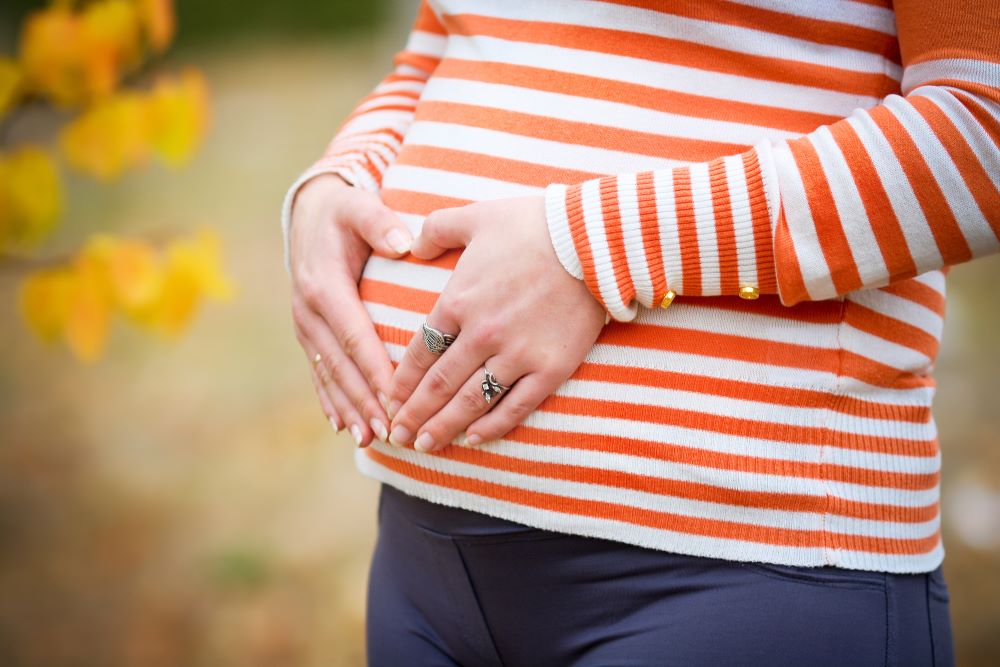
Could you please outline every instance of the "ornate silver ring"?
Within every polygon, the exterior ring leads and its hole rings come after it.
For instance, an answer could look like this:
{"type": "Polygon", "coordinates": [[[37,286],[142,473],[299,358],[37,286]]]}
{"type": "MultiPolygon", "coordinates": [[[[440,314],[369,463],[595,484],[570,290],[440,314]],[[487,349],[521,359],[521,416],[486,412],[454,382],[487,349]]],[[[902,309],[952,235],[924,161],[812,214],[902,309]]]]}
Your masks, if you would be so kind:
{"type": "Polygon", "coordinates": [[[437,329],[429,326],[425,321],[422,326],[424,344],[430,352],[437,354],[443,353],[456,339],[456,335],[444,333],[437,329]]]}
{"type": "Polygon", "coordinates": [[[491,403],[492,399],[510,388],[508,386],[502,385],[497,379],[493,373],[484,366],[485,379],[482,383],[482,391],[484,398],[488,404],[491,403]]]}

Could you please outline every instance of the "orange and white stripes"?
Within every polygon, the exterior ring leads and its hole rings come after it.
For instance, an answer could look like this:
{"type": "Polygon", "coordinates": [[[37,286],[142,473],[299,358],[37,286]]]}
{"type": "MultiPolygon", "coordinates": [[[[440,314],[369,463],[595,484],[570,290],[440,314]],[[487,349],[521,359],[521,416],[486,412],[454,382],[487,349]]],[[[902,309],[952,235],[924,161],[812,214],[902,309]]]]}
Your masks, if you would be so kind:
{"type": "Polygon", "coordinates": [[[284,246],[284,262],[286,271],[291,271],[289,256],[289,228],[294,197],[299,187],[314,176],[325,173],[336,173],[355,186],[378,193],[384,172],[395,159],[412,121],[418,98],[430,74],[437,65],[446,43],[444,30],[427,4],[422,3],[404,49],[396,53],[393,59],[394,69],[362,100],[342,123],[320,158],[297,178],[288,191],[282,205],[282,223],[284,246]]]}
{"type": "Polygon", "coordinates": [[[679,295],[698,296],[736,295],[742,285],[756,286],[761,293],[777,293],[785,305],[840,296],[852,291],[880,286],[998,251],[1000,241],[1000,36],[991,36],[993,61],[931,60],[914,64],[915,74],[903,69],[907,96],[890,95],[878,107],[856,110],[848,118],[819,128],[800,138],[758,145],[748,152],[693,165],[604,176],[572,185],[552,184],[545,189],[549,233],[565,269],[584,282],[615,319],[629,321],[637,315],[637,305],[656,308],[669,288],[679,295]]]}
{"type": "MultiPolygon", "coordinates": [[[[458,442],[433,455],[375,443],[355,454],[361,472],[421,497],[557,531],[608,538],[668,551],[730,559],[924,573],[941,562],[939,486],[941,455],[931,408],[935,387],[931,373],[943,326],[946,267],[997,250],[1000,176],[999,2],[895,0],[426,0],[392,71],[342,124],[324,154],[290,186],[281,212],[286,241],[293,193],[312,175],[330,170],[379,195],[416,234],[430,211],[477,201],[534,194],[545,198],[548,229],[561,262],[614,315],[579,368],[519,426],[500,440],[473,447],[458,442]],[[742,285],[755,285],[762,295],[754,302],[735,297],[742,285]],[[656,307],[669,288],[679,295],[669,310],[656,307]]],[[[456,250],[431,261],[371,256],[358,288],[374,327],[395,363],[444,289],[461,252],[456,250]]]]}

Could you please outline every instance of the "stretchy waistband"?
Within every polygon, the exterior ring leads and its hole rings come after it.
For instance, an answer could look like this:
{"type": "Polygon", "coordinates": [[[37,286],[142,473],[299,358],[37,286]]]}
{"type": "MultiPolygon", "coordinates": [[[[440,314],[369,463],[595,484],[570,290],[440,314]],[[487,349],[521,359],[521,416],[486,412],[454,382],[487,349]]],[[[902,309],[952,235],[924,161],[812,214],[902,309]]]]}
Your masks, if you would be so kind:
{"type": "Polygon", "coordinates": [[[380,512],[383,505],[390,504],[393,511],[409,517],[415,523],[436,532],[452,535],[477,535],[500,534],[530,531],[549,532],[519,523],[469,510],[436,503],[408,494],[386,483],[382,483],[379,500],[380,512]]]}

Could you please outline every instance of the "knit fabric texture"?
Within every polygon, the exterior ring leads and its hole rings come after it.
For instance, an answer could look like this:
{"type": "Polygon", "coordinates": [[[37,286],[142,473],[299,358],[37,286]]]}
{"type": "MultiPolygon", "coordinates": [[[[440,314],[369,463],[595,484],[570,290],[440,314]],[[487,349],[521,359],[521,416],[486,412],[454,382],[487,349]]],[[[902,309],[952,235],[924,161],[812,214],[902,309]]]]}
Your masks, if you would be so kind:
{"type": "MultiPolygon", "coordinates": [[[[584,282],[612,318],[579,368],[520,425],[500,440],[424,453],[375,441],[355,455],[360,472],[419,497],[559,532],[604,538],[671,552],[735,560],[901,572],[930,572],[943,560],[939,506],[940,450],[932,412],[933,368],[943,324],[947,267],[1000,250],[1000,3],[995,0],[425,0],[391,71],[343,122],[321,156],[288,189],[281,212],[287,270],[291,205],[298,186],[319,173],[333,172],[378,195],[418,235],[424,216],[435,209],[528,194],[544,195],[547,227],[562,267],[584,282]],[[657,307],[670,289],[678,296],[669,308],[657,307]],[[755,288],[758,299],[740,298],[741,289],[755,288]]],[[[395,364],[442,292],[461,252],[455,249],[432,261],[372,255],[359,282],[362,300],[395,364]]]]}

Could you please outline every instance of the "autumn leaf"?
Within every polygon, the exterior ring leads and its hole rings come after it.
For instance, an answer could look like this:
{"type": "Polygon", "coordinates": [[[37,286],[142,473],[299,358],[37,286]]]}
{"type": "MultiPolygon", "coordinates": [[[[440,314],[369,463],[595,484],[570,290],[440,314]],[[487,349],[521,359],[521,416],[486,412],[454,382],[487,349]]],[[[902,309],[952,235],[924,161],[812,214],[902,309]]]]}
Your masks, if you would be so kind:
{"type": "Polygon", "coordinates": [[[110,320],[112,312],[110,292],[99,261],[86,253],[81,253],[74,264],[68,290],[64,337],[70,349],[79,360],[90,364],[98,359],[106,346],[110,327],[110,320]]]}
{"type": "Polygon", "coordinates": [[[203,296],[207,296],[220,300],[231,299],[236,289],[221,270],[219,246],[219,240],[213,229],[206,227],[199,230],[193,238],[172,240],[164,251],[164,273],[161,292],[158,299],[139,315],[137,322],[168,337],[176,337],[189,323],[203,296]]]}
{"type": "Polygon", "coordinates": [[[203,75],[195,69],[187,68],[176,78],[161,77],[157,82],[149,96],[150,112],[150,131],[153,150],[164,163],[174,167],[181,166],[189,160],[202,141],[209,121],[208,87],[203,75]]]}
{"type": "Polygon", "coordinates": [[[149,109],[145,99],[139,94],[131,91],[117,94],[98,102],[63,128],[60,134],[60,145],[70,165],[103,181],[114,180],[125,170],[145,163],[148,157],[150,124],[149,109]]]}
{"type": "Polygon", "coordinates": [[[101,262],[116,306],[126,314],[148,307],[158,296],[162,288],[163,278],[162,262],[156,249],[149,243],[143,240],[118,238],[107,234],[98,234],[88,240],[85,251],[101,262]]]}
{"type": "Polygon", "coordinates": [[[137,64],[141,56],[141,29],[138,9],[129,0],[102,0],[88,4],[80,13],[60,4],[30,13],[26,19],[20,43],[20,59],[24,69],[26,82],[31,90],[48,97],[61,107],[76,106],[109,94],[118,86],[124,70],[137,64]]]}
{"type": "Polygon", "coordinates": [[[67,267],[60,266],[41,270],[29,275],[20,286],[18,294],[18,304],[20,312],[34,334],[44,341],[51,342],[57,339],[63,331],[68,307],[72,273],[67,267]]]}
{"type": "Polygon", "coordinates": [[[60,106],[68,106],[79,103],[88,96],[90,82],[86,74],[85,48],[79,19],[69,8],[58,6],[54,6],[30,13],[26,18],[20,42],[20,60],[24,69],[25,79],[31,90],[46,95],[60,106]]]}
{"type": "Polygon", "coordinates": [[[6,155],[0,154],[0,249],[10,244],[23,245],[35,245],[50,232],[62,208],[62,187],[54,163],[46,152],[40,148],[28,145],[21,147],[6,155]]]}
{"type": "Polygon", "coordinates": [[[20,68],[14,60],[8,57],[0,56],[0,118],[2,118],[16,103],[21,92],[22,82],[22,73],[20,68]]]}
{"type": "Polygon", "coordinates": [[[139,0],[139,17],[148,39],[150,47],[157,53],[163,52],[173,39],[176,28],[176,21],[173,0],[139,0]]]}
{"type": "Polygon", "coordinates": [[[222,272],[221,249],[221,240],[215,230],[210,227],[204,226],[199,228],[192,239],[184,239],[174,242],[168,250],[168,258],[175,263],[182,265],[193,277],[198,289],[206,295],[220,301],[230,300],[235,295],[235,286],[222,272]]]}
{"type": "Polygon", "coordinates": [[[87,5],[80,15],[80,21],[87,72],[92,92],[99,95],[109,93],[116,88],[123,71],[137,63],[141,55],[141,29],[138,11],[135,5],[127,0],[103,0],[87,5]]]}

